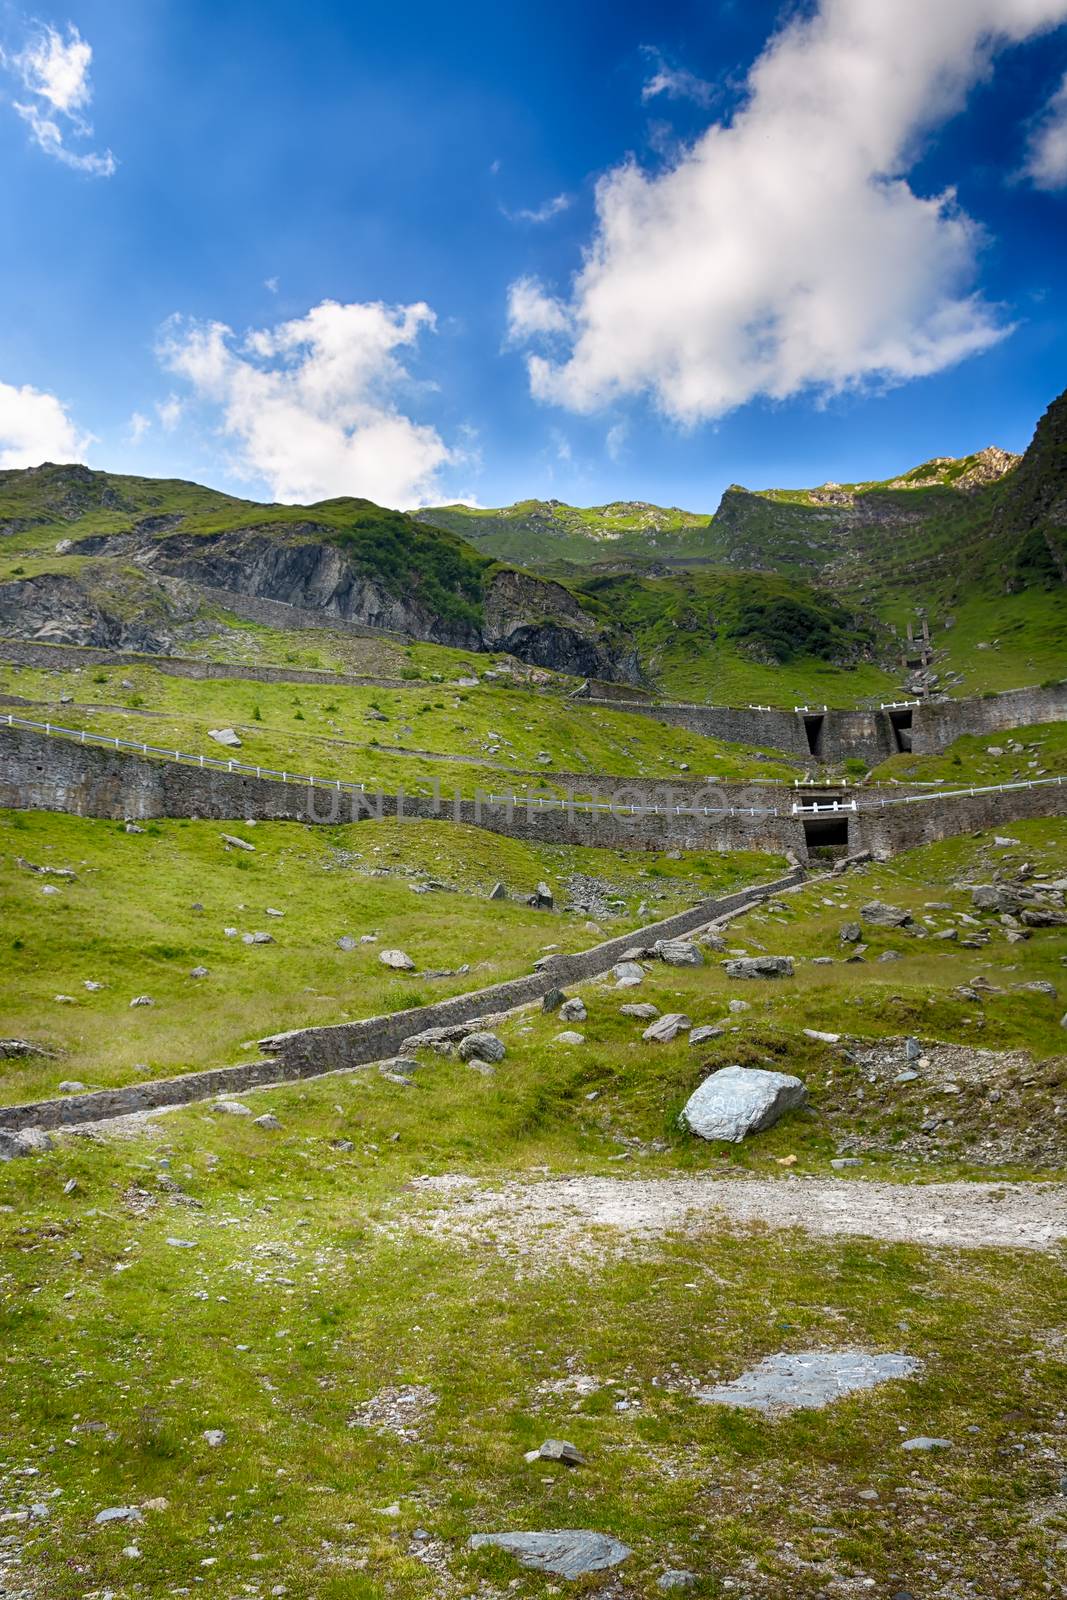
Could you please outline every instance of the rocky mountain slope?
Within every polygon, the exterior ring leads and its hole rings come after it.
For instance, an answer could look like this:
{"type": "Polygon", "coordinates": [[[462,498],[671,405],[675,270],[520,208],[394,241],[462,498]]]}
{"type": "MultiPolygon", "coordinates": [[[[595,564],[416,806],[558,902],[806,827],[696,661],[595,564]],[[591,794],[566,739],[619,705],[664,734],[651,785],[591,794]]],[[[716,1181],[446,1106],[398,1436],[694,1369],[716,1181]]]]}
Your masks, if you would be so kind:
{"type": "Polygon", "coordinates": [[[79,466],[46,466],[0,474],[0,555],[11,557],[0,566],[0,631],[8,635],[163,652],[204,634],[227,595],[293,607],[347,624],[398,631],[420,640],[471,650],[505,650],[542,667],[608,679],[636,677],[635,652],[612,636],[594,614],[562,586],[499,566],[454,535],[361,500],[339,499],[304,507],[256,505],[194,485],[115,476],[79,466]]]}

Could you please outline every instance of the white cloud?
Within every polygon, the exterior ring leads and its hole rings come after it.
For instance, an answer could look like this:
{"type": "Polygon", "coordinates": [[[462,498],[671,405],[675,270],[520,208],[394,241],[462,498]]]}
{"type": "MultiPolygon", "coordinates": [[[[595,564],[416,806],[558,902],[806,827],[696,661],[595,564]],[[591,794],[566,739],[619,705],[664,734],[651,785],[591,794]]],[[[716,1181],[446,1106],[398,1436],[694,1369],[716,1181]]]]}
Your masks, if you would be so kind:
{"type": "Polygon", "coordinates": [[[624,419],[615,423],[608,428],[605,438],[605,449],[610,460],[617,463],[623,454],[629,431],[629,423],[624,419]]]}
{"type": "Polygon", "coordinates": [[[454,458],[435,428],[417,423],[397,410],[395,395],[412,381],[395,352],[415,345],[422,331],[435,328],[434,314],[424,302],[395,308],[378,303],[341,304],[325,300],[302,317],[250,333],[241,341],[222,323],[187,323],[176,317],[167,325],[159,352],[166,368],[189,381],[197,398],[220,411],[220,430],[236,447],[234,469],[246,476],[264,478],[276,499],[292,503],[343,495],[357,495],[394,507],[441,502],[437,471],[454,458]]]}
{"type": "Polygon", "coordinates": [[[19,387],[0,382],[0,468],[9,469],[36,466],[45,461],[64,463],[84,461],[92,437],[80,433],[63,404],[56,396],[27,385],[19,387]]]}
{"type": "Polygon", "coordinates": [[[514,281],[509,287],[507,319],[509,341],[517,342],[540,335],[566,334],[571,328],[571,318],[566,308],[557,300],[546,294],[539,281],[531,276],[514,281]]]}
{"type": "Polygon", "coordinates": [[[513,212],[504,207],[500,208],[509,221],[540,225],[550,221],[570,208],[573,202],[572,197],[564,192],[544,201],[539,207],[531,209],[520,209],[513,212]]]}
{"type": "Polygon", "coordinates": [[[95,176],[111,176],[117,168],[110,149],[102,153],[71,150],[65,142],[65,129],[85,139],[93,134],[85,114],[92,98],[89,74],[93,51],[72,23],[67,25],[66,35],[48,24],[14,56],[0,55],[0,60],[17,78],[30,100],[12,102],[16,112],[28,125],[40,149],[71,168],[95,176]]]}
{"type": "Polygon", "coordinates": [[[184,401],[176,395],[170,394],[165,401],[157,403],[155,408],[162,428],[167,433],[173,432],[180,421],[184,410],[184,401]]]}
{"type": "Polygon", "coordinates": [[[512,286],[508,312],[511,337],[549,338],[549,349],[527,360],[534,395],[579,411],[591,411],[619,396],[649,392],[666,414],[687,424],[717,416],[760,395],[779,399],[807,390],[829,394],[855,385],[901,381],[940,370],[992,345],[1008,331],[1001,311],[972,290],[982,233],[949,192],[922,197],[905,180],[924,134],[956,112],[1000,45],[1025,39],[1067,19],[1066,0],[863,0],[822,0],[816,13],[797,17],[771,39],[749,75],[746,98],[729,123],[715,123],[661,175],[647,175],[631,161],[604,175],[597,188],[597,229],[568,296],[554,299],[528,277],[512,286]]]}
{"type": "Polygon", "coordinates": [[[1067,187],[1067,73],[1047,104],[1031,135],[1024,172],[1037,188],[1051,190],[1067,187]]]}
{"type": "Polygon", "coordinates": [[[654,70],[651,77],[642,85],[641,100],[647,102],[662,95],[669,99],[688,99],[703,107],[709,107],[715,96],[715,87],[686,69],[671,66],[656,47],[642,46],[642,53],[654,63],[654,70]]]}
{"type": "Polygon", "coordinates": [[[279,278],[276,276],[271,276],[264,280],[264,285],[269,292],[273,295],[277,294],[279,290],[279,278]]]}
{"type": "Polygon", "coordinates": [[[136,446],[140,444],[145,434],[151,429],[152,423],[149,417],[135,410],[130,417],[128,427],[128,440],[131,445],[136,446]]]}

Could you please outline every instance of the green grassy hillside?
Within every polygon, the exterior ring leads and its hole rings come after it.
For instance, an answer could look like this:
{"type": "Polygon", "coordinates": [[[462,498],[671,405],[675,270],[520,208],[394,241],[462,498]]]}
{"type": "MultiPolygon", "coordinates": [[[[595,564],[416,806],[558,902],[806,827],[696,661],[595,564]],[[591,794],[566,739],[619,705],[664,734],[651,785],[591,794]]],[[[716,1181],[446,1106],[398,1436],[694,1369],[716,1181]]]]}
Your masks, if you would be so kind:
{"type": "Polygon", "coordinates": [[[710,536],[711,516],[637,502],[620,502],[580,509],[555,500],[530,500],[493,510],[456,505],[432,508],[416,513],[419,521],[458,535],[493,558],[559,574],[561,570],[603,563],[632,562],[673,562],[703,559],[712,547],[710,536]]]}

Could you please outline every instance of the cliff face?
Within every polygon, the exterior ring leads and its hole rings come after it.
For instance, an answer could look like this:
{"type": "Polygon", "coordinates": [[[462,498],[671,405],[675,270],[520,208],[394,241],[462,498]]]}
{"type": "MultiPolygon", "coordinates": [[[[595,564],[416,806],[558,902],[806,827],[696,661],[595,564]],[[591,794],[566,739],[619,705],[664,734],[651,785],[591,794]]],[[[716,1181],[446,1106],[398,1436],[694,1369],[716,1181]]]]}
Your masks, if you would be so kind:
{"type": "MultiPolygon", "coordinates": [[[[180,578],[191,583],[277,601],[319,612],[341,621],[408,633],[421,640],[475,650],[481,645],[477,629],[466,622],[443,618],[414,594],[400,596],[391,592],[381,580],[360,572],[346,553],[329,539],[330,530],[311,524],[290,524],[283,539],[266,528],[242,528],[215,535],[190,535],[177,531],[131,544],[122,535],[119,542],[104,540],[105,552],[125,555],[148,572],[180,578]]],[[[87,541],[80,541],[76,549],[83,550],[87,541]]]]}
{"type": "Polygon", "coordinates": [[[532,663],[555,670],[581,676],[637,683],[641,677],[635,650],[614,644],[568,589],[559,584],[516,571],[500,571],[493,577],[485,592],[483,638],[488,648],[504,650],[532,663]]]}
{"type": "Polygon", "coordinates": [[[1067,391],[1053,402],[1040,420],[1033,439],[1015,472],[1004,484],[993,519],[994,534],[1001,540],[1014,540],[1017,544],[1013,587],[1018,587],[1029,575],[1067,584],[1067,391]]]}

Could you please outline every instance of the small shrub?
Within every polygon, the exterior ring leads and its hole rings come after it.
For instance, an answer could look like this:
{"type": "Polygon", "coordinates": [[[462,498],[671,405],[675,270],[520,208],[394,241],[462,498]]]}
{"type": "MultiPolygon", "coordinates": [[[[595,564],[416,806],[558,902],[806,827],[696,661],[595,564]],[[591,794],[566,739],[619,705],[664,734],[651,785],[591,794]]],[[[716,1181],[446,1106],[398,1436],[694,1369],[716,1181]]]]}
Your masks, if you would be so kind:
{"type": "Polygon", "coordinates": [[[258,703],[253,707],[252,714],[252,719],[258,722],[262,722],[262,716],[261,709],[258,703]]]}

